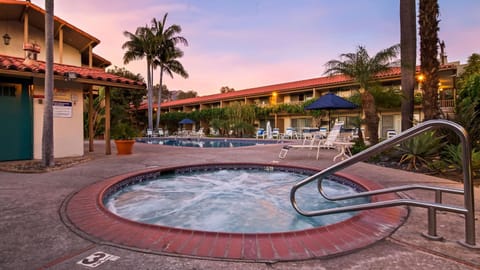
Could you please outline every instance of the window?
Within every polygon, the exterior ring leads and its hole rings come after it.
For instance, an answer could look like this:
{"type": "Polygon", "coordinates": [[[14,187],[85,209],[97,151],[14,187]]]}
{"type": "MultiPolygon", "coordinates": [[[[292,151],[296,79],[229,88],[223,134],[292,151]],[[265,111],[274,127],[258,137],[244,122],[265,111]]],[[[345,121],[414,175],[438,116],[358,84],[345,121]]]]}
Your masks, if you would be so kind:
{"type": "Polygon", "coordinates": [[[312,122],[311,118],[297,118],[295,119],[291,119],[291,126],[297,129],[297,131],[300,130],[305,127],[311,127],[312,123],[312,122]]]}
{"type": "Polygon", "coordinates": [[[7,97],[16,97],[16,92],[17,88],[16,85],[10,84],[0,84],[0,96],[7,97]]]}

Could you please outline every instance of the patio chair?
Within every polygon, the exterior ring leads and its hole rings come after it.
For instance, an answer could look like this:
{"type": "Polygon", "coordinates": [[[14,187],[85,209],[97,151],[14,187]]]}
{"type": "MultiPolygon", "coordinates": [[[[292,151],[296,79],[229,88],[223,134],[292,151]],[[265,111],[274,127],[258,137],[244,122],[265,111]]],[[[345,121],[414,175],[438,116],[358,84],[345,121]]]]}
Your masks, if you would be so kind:
{"type": "Polygon", "coordinates": [[[147,129],[146,132],[146,136],[149,137],[153,137],[153,131],[151,129],[147,129]]]}
{"type": "Polygon", "coordinates": [[[334,144],[332,144],[336,141],[340,134],[344,122],[339,121],[341,122],[336,122],[329,133],[328,132],[328,136],[319,144],[319,148],[334,148],[334,144]]]}
{"type": "Polygon", "coordinates": [[[302,144],[292,144],[284,146],[281,150],[279,154],[279,158],[281,159],[285,159],[290,149],[302,149],[311,150],[317,148],[321,140],[318,136],[312,136],[308,137],[304,137],[302,144]]]}
{"type": "Polygon", "coordinates": [[[280,132],[279,128],[273,128],[272,133],[272,138],[277,139],[281,138],[280,137],[280,132]]]}
{"type": "Polygon", "coordinates": [[[331,149],[335,148],[335,142],[338,138],[340,134],[342,127],[344,123],[342,122],[336,122],[334,125],[326,138],[321,140],[317,146],[317,160],[319,157],[320,149],[331,149]]]}
{"type": "Polygon", "coordinates": [[[263,128],[259,128],[256,133],[256,138],[257,140],[260,136],[263,139],[265,139],[266,133],[264,129],[263,128]]]}
{"type": "Polygon", "coordinates": [[[286,130],[284,137],[286,138],[293,139],[295,138],[296,140],[298,137],[298,135],[295,129],[291,127],[288,127],[286,130]]]}
{"type": "Polygon", "coordinates": [[[162,137],[163,135],[164,137],[164,132],[162,128],[159,128],[158,131],[158,136],[162,137]]]}
{"type": "Polygon", "coordinates": [[[326,138],[328,134],[327,128],[325,127],[320,127],[319,130],[319,132],[318,132],[320,136],[323,136],[321,137],[326,138]]]}
{"type": "Polygon", "coordinates": [[[200,137],[204,137],[205,135],[203,129],[204,128],[199,128],[199,130],[195,132],[193,132],[193,136],[194,135],[200,138],[200,137]]]}
{"type": "Polygon", "coordinates": [[[320,135],[313,135],[309,138],[305,136],[303,145],[290,145],[284,146],[281,150],[279,154],[279,158],[283,159],[287,156],[289,149],[307,149],[309,150],[317,148],[317,153],[316,157],[318,160],[320,149],[331,148],[335,148],[334,142],[336,141],[341,129],[343,125],[343,122],[337,122],[331,130],[326,138],[321,138],[320,135]],[[306,144],[307,139],[311,143],[306,144]]]}
{"type": "Polygon", "coordinates": [[[387,138],[388,139],[389,139],[397,135],[396,131],[394,130],[387,130],[386,134],[387,138]]]}

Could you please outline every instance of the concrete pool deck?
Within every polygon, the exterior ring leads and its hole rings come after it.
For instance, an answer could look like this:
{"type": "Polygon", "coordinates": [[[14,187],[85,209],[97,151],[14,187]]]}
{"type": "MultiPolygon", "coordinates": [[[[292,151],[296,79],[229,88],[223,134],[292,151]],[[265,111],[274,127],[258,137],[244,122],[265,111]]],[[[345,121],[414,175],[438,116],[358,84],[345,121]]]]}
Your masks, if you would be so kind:
{"type": "MultiPolygon", "coordinates": [[[[480,251],[463,247],[456,242],[465,239],[463,216],[450,213],[438,212],[437,217],[437,230],[439,235],[444,237],[444,241],[434,241],[428,240],[419,234],[427,230],[427,211],[422,208],[409,207],[409,215],[405,223],[389,236],[367,247],[348,254],[329,258],[289,262],[263,263],[220,261],[160,255],[138,250],[121,248],[105,242],[91,242],[68,228],[62,220],[62,207],[66,199],[82,189],[105,179],[126,173],[155,167],[159,168],[202,163],[237,162],[251,162],[306,166],[321,169],[333,164],[332,159],[337,152],[333,150],[322,150],[320,159],[316,160],[314,151],[291,151],[287,159],[283,160],[277,158],[282,145],[264,145],[251,147],[206,149],[142,144],[135,144],[134,154],[129,156],[103,155],[104,144],[100,141],[95,143],[95,152],[87,154],[92,160],[73,167],[51,172],[26,174],[5,172],[0,172],[0,208],[2,214],[0,218],[0,269],[92,269],[76,263],[97,252],[102,252],[116,256],[97,267],[99,269],[303,269],[480,269],[480,251]]],[[[417,183],[462,188],[461,184],[445,179],[380,167],[369,164],[360,163],[341,171],[367,179],[386,187],[412,183],[417,183]]],[[[480,239],[479,202],[480,190],[475,188],[476,224],[476,236],[477,246],[480,239]]],[[[433,194],[422,191],[407,191],[400,195],[406,197],[431,200],[433,194]]],[[[445,195],[444,202],[461,205],[464,197],[445,195]]],[[[94,261],[95,255],[85,261],[94,261]]]]}

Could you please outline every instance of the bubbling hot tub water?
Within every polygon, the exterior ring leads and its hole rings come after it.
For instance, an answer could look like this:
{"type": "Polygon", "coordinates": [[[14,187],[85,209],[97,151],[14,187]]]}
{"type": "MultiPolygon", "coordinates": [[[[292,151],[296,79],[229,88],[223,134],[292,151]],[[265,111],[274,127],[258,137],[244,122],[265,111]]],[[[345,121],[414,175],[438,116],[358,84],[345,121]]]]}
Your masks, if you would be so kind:
{"type": "MultiPolygon", "coordinates": [[[[107,208],[114,213],[125,218],[139,222],[202,231],[244,233],[267,233],[303,230],[336,223],[351,217],[356,213],[344,213],[315,217],[304,217],[297,213],[290,204],[290,190],[293,185],[307,176],[313,174],[301,170],[281,169],[266,166],[250,167],[239,166],[241,168],[230,168],[188,169],[160,174],[156,179],[151,179],[128,185],[104,198],[104,202],[107,208]]],[[[361,198],[338,202],[327,201],[318,193],[317,186],[313,183],[299,190],[297,201],[303,208],[314,210],[363,203],[367,199],[361,198]]],[[[334,175],[331,180],[324,181],[323,186],[329,195],[341,195],[356,192],[362,189],[348,180],[334,175]]]]}

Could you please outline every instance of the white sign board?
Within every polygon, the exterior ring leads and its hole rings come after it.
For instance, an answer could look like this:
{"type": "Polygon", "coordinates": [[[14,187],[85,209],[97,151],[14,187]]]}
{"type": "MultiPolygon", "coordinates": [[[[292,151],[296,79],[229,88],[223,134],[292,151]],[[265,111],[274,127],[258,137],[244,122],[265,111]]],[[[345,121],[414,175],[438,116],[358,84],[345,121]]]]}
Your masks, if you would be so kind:
{"type": "Polygon", "coordinates": [[[72,102],[70,101],[53,101],[53,117],[60,118],[71,118],[72,116],[72,102]]]}

